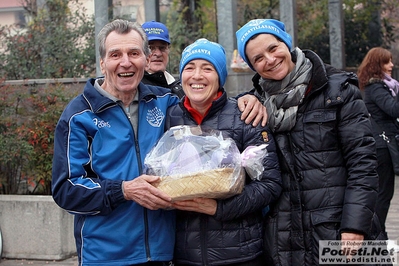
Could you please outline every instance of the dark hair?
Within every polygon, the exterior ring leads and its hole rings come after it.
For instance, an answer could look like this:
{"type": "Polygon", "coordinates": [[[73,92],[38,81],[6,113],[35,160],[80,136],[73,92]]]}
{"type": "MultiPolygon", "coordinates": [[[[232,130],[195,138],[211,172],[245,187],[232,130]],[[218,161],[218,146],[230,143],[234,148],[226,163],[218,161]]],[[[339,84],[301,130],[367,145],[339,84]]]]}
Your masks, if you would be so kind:
{"type": "Polygon", "coordinates": [[[389,63],[392,59],[392,55],[390,51],[381,47],[376,47],[371,49],[370,49],[364,58],[358,69],[357,73],[359,81],[359,85],[360,89],[364,89],[365,86],[369,83],[371,78],[378,79],[383,79],[384,77],[383,66],[389,63]]]}
{"type": "Polygon", "coordinates": [[[105,25],[98,34],[99,52],[101,58],[104,58],[106,54],[106,49],[105,45],[106,39],[111,32],[115,32],[119,34],[125,34],[129,33],[134,30],[139,33],[139,34],[143,40],[143,52],[147,58],[150,54],[148,43],[148,39],[146,34],[140,24],[136,22],[132,22],[125,20],[117,19],[105,25]]]}

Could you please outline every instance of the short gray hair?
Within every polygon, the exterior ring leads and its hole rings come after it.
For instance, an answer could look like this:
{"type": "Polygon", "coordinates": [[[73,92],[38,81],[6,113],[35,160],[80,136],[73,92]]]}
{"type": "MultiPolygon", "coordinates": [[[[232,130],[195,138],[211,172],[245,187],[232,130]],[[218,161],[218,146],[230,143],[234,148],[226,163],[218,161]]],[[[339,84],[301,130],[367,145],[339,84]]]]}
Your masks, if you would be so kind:
{"type": "Polygon", "coordinates": [[[143,41],[142,45],[145,56],[147,57],[151,54],[148,45],[148,39],[146,34],[140,24],[136,22],[131,22],[126,20],[118,19],[111,22],[110,22],[103,27],[97,36],[99,45],[99,53],[101,58],[104,59],[106,55],[106,49],[105,45],[106,39],[111,32],[115,32],[119,34],[125,34],[129,33],[133,30],[139,33],[143,41]]]}

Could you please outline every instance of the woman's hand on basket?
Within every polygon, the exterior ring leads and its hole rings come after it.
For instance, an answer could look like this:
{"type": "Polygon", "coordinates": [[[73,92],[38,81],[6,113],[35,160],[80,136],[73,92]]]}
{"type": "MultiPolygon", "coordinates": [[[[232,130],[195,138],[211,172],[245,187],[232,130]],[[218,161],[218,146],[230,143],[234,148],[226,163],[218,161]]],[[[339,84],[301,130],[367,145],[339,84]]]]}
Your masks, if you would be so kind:
{"type": "Polygon", "coordinates": [[[179,210],[188,211],[192,211],[206,214],[210,215],[214,215],[216,213],[217,205],[217,201],[213,199],[205,198],[195,198],[191,200],[177,201],[173,203],[173,207],[179,210]]]}

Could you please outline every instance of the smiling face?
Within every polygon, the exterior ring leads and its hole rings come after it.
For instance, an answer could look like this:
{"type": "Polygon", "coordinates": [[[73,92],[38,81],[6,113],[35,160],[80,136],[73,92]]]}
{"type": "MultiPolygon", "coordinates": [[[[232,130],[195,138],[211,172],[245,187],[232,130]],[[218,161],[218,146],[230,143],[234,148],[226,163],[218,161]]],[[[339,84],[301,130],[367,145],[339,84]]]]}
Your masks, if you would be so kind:
{"type": "Polygon", "coordinates": [[[219,87],[219,77],[217,72],[214,66],[209,62],[205,60],[201,59],[195,59],[186,64],[182,71],[181,78],[182,85],[186,96],[190,100],[191,106],[202,114],[204,114],[211,105],[213,101],[217,98],[217,95],[219,87]]]}
{"type": "Polygon", "coordinates": [[[115,32],[111,32],[106,39],[105,44],[106,52],[104,58],[101,58],[100,63],[101,70],[105,77],[105,80],[102,88],[119,99],[123,100],[129,95],[135,95],[138,86],[144,75],[144,69],[148,63],[148,59],[145,55],[143,49],[143,40],[137,31],[133,30],[126,34],[119,34],[115,32]]]}
{"type": "Polygon", "coordinates": [[[383,72],[389,75],[390,76],[392,76],[392,70],[394,66],[393,62],[392,64],[392,59],[390,59],[388,63],[383,65],[382,68],[383,72]]]}
{"type": "Polygon", "coordinates": [[[169,59],[169,45],[167,42],[158,40],[152,40],[154,41],[149,41],[149,45],[150,49],[151,52],[149,66],[148,64],[147,70],[149,73],[164,72],[166,69],[169,59]]]}
{"type": "Polygon", "coordinates": [[[289,50],[285,43],[278,40],[274,35],[268,34],[259,34],[249,41],[246,46],[245,51],[248,59],[257,73],[263,78],[268,79],[277,80],[281,80],[285,77],[292,71],[295,66],[291,59],[291,55],[289,50]]]}

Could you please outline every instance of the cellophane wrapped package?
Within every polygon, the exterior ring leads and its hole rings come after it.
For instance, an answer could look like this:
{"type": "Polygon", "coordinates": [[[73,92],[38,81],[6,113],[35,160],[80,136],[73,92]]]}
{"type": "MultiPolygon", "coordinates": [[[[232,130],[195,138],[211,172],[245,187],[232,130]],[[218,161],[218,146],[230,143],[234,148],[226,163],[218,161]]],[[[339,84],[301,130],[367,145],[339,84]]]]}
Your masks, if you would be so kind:
{"type": "Polygon", "coordinates": [[[255,146],[248,146],[241,154],[241,162],[247,173],[253,181],[254,180],[260,180],[263,172],[264,171],[263,160],[264,157],[267,156],[267,144],[261,144],[263,145],[255,146]]]}
{"type": "Polygon", "coordinates": [[[187,126],[183,125],[170,128],[161,138],[146,157],[144,162],[146,170],[146,174],[160,176],[161,180],[154,185],[171,197],[173,201],[192,199],[197,197],[216,198],[227,198],[240,193],[243,189],[245,181],[245,174],[241,162],[241,155],[235,143],[231,138],[223,137],[222,132],[197,126],[187,126]]]}

